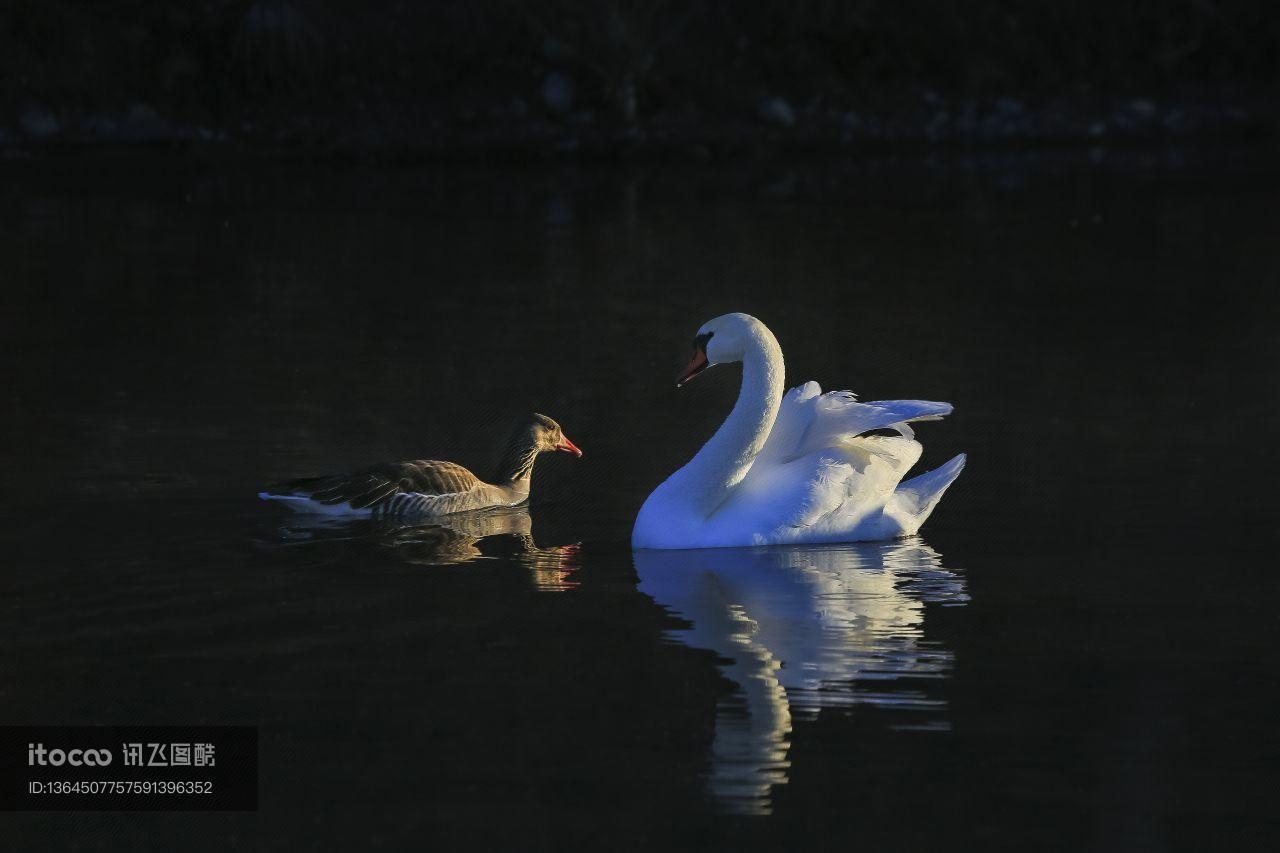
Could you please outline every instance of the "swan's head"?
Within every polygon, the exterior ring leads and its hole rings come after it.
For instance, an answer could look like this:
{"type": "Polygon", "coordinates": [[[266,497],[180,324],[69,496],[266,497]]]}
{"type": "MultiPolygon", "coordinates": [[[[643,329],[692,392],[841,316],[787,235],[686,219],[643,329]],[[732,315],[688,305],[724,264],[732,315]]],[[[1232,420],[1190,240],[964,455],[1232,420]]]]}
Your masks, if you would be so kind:
{"type": "Polygon", "coordinates": [[[563,434],[563,430],[557,422],[543,414],[531,413],[528,418],[517,430],[517,441],[533,447],[539,452],[558,451],[569,452],[581,458],[583,452],[563,434]]]}
{"type": "Polygon", "coordinates": [[[749,346],[756,338],[757,328],[762,326],[759,320],[749,315],[735,312],[719,316],[702,325],[693,341],[694,354],[692,360],[677,377],[677,388],[713,365],[743,360],[749,346]]]}

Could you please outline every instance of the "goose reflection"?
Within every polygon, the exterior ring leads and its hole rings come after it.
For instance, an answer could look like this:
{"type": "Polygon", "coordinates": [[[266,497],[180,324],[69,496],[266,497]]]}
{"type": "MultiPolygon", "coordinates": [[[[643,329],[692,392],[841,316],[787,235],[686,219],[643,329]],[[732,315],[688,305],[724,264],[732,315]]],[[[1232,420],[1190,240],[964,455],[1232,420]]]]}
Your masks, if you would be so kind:
{"type": "Polygon", "coordinates": [[[318,521],[307,526],[281,529],[281,537],[290,544],[309,542],[359,539],[368,537],[406,563],[424,566],[442,566],[462,564],[488,559],[504,559],[526,567],[535,589],[546,592],[562,592],[574,589],[580,584],[571,577],[578,567],[578,544],[540,548],[532,535],[532,519],[527,507],[520,506],[454,514],[435,518],[429,524],[393,525],[364,521],[318,521]]]}
{"type": "Polygon", "coordinates": [[[717,706],[708,790],[733,812],[768,813],[773,786],[787,782],[789,738],[794,720],[815,716],[821,708],[866,703],[894,710],[898,728],[946,729],[946,702],[932,697],[918,686],[925,679],[950,676],[952,653],[924,635],[925,603],[958,605],[968,600],[960,576],[942,567],[940,555],[918,538],[890,542],[792,548],[718,549],[676,551],[637,551],[633,554],[642,592],[691,625],[671,633],[680,643],[717,652],[726,661],[721,670],[738,688],[717,706]]]}
{"type": "Polygon", "coordinates": [[[546,592],[561,592],[575,589],[579,584],[570,578],[578,566],[578,544],[541,548],[532,536],[532,519],[526,506],[469,513],[460,513],[435,519],[429,524],[389,527],[378,532],[378,541],[396,552],[406,562],[423,565],[449,565],[490,558],[506,558],[529,568],[531,581],[538,590],[546,592]]]}

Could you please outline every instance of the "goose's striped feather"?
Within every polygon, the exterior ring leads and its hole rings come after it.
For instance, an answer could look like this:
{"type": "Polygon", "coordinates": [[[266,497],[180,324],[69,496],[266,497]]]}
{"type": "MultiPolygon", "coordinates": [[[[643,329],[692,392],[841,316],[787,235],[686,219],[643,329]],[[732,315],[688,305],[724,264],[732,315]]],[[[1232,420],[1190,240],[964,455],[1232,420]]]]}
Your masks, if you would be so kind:
{"type": "Polygon", "coordinates": [[[416,460],[397,463],[382,464],[354,474],[298,479],[267,489],[268,494],[305,497],[324,505],[348,504],[352,509],[363,509],[377,506],[397,494],[418,494],[432,496],[465,493],[484,485],[471,471],[455,463],[433,460],[416,460]]]}

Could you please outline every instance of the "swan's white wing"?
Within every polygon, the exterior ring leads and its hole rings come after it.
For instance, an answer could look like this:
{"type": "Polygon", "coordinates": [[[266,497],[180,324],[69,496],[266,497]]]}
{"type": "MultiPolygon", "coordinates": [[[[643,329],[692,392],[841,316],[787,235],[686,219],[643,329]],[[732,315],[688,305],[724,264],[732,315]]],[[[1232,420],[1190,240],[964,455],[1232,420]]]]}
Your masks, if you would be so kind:
{"type": "Polygon", "coordinates": [[[908,439],[913,437],[909,422],[940,419],[953,409],[948,403],[914,400],[858,402],[853,392],[839,391],[823,394],[818,383],[810,381],[793,389],[784,396],[774,427],[757,461],[767,464],[781,464],[827,448],[838,446],[863,433],[879,429],[895,429],[908,439]]]}
{"type": "MultiPolygon", "coordinates": [[[[758,460],[732,497],[712,519],[712,524],[751,529],[755,544],[843,541],[863,524],[879,525],[883,509],[906,472],[918,460],[922,449],[914,440],[899,436],[872,435],[849,438],[786,462],[761,464],[758,460]]],[[[862,529],[861,538],[891,538],[900,532],[896,529],[883,531],[862,529]]]]}
{"type": "Polygon", "coordinates": [[[777,464],[795,458],[797,449],[803,441],[816,415],[816,404],[821,395],[821,388],[817,382],[810,381],[792,389],[785,394],[779,408],[778,414],[765,444],[757,458],[756,464],[764,463],[777,464]]]}
{"type": "Polygon", "coordinates": [[[756,543],[818,542],[886,538],[914,532],[963,465],[962,457],[948,464],[935,478],[925,475],[901,496],[894,495],[904,476],[916,463],[923,452],[908,423],[941,418],[952,410],[950,404],[915,400],[858,402],[851,392],[822,393],[817,383],[810,382],[788,391],[766,444],[732,497],[718,512],[712,526],[726,529],[749,528],[756,543]],[[866,434],[885,429],[897,431],[898,435],[866,434]]]}

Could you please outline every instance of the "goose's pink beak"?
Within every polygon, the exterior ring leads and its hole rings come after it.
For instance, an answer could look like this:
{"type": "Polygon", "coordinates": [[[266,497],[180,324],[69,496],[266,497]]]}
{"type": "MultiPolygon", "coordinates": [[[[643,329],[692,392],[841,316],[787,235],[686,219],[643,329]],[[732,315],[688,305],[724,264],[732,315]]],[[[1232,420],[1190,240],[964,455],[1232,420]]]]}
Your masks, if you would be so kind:
{"type": "Polygon", "coordinates": [[[566,437],[562,436],[561,442],[555,446],[556,450],[568,452],[573,454],[578,457],[582,457],[582,451],[571,441],[566,437]]]}
{"type": "Polygon", "coordinates": [[[700,349],[695,352],[691,361],[678,375],[676,381],[677,389],[690,380],[708,367],[709,363],[706,355],[704,351],[700,349]]]}

